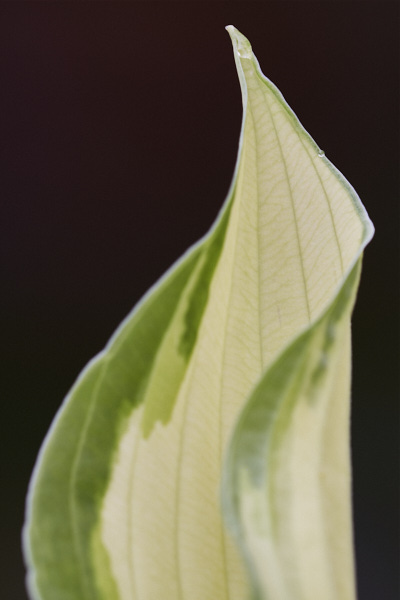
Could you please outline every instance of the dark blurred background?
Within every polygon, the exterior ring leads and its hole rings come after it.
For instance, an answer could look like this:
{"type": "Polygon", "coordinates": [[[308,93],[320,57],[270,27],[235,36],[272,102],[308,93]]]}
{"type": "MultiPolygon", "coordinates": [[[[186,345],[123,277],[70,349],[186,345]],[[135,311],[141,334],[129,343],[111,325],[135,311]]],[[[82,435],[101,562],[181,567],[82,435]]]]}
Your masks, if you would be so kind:
{"type": "Polygon", "coordinates": [[[2,295],[2,443],[1,542],[2,598],[26,600],[20,542],[26,489],[39,447],[57,408],[82,367],[100,349],[132,306],[181,253],[208,230],[225,198],[234,169],[241,119],[241,97],[226,25],[233,24],[249,37],[264,72],[277,84],[311,135],[357,190],[376,226],[376,235],[365,255],[362,283],[354,317],[354,366],[352,431],[356,549],[360,600],[393,600],[398,597],[398,429],[399,155],[399,14],[397,2],[236,2],[54,3],[3,3],[0,8],[1,221],[2,295]]]}

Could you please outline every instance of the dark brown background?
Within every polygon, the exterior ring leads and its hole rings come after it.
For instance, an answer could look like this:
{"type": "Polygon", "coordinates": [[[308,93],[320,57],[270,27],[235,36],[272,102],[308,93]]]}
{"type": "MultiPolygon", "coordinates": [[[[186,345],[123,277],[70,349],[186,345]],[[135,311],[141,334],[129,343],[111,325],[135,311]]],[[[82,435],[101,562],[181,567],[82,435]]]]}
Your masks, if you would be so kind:
{"type": "Polygon", "coordinates": [[[139,3],[3,3],[0,8],[1,123],[2,303],[2,418],[3,432],[1,514],[1,596],[10,600],[25,599],[20,539],[26,489],[40,443],[61,401],[81,368],[103,345],[130,308],[177,257],[209,228],[223,201],[233,173],[241,119],[241,98],[229,40],[223,26],[233,23],[249,37],[264,71],[279,87],[307,129],[358,191],[376,226],[376,237],[366,251],[362,284],[354,318],[353,442],[355,525],[360,600],[394,600],[397,596],[398,470],[397,427],[398,379],[398,108],[398,4],[377,2],[236,2],[139,3]]]}

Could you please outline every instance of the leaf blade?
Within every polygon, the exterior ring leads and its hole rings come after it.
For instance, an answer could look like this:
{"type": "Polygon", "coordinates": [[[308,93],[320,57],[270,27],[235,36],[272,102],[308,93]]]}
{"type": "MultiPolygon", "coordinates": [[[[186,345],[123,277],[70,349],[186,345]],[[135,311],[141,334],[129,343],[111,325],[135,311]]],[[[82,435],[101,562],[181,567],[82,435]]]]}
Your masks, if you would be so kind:
{"type": "MultiPolygon", "coordinates": [[[[303,128],[274,85],[263,76],[247,42],[235,28],[228,28],[239,55],[241,47],[245,45],[244,60],[239,60],[244,74],[241,85],[247,85],[256,76],[276,98],[287,115],[313,168],[316,182],[322,190],[328,210],[326,215],[334,234],[329,251],[336,245],[338,264],[329,266],[327,272],[339,271],[334,283],[325,281],[320,287],[325,294],[316,295],[316,302],[309,302],[310,290],[314,290],[313,271],[319,274],[319,284],[325,267],[306,257],[309,242],[299,235],[307,232],[299,210],[296,217],[296,233],[307,316],[294,338],[266,371],[250,397],[235,429],[225,465],[222,490],[225,515],[240,547],[252,579],[254,597],[284,600],[292,598],[353,598],[355,594],[352,551],[349,442],[349,393],[350,389],[349,354],[350,315],[357,286],[362,251],[373,235],[373,227],[354,190],[326,158],[303,128]],[[339,368],[341,390],[325,407],[335,424],[334,433],[327,436],[335,452],[330,451],[328,442],[313,448],[317,456],[324,456],[324,475],[331,484],[323,484],[318,481],[319,467],[304,449],[312,436],[321,435],[323,425],[315,415],[312,427],[305,418],[298,418],[298,423],[286,437],[286,446],[278,434],[278,423],[285,419],[285,410],[277,407],[285,395],[283,391],[293,377],[304,375],[311,358],[330,365],[331,378],[335,368],[334,357],[327,357],[327,347],[344,353],[345,361],[339,368]],[[321,334],[327,321],[327,332],[341,324],[342,339],[333,343],[328,334],[321,334]],[[329,322],[329,314],[335,314],[334,306],[342,306],[342,324],[329,322]],[[309,493],[294,472],[314,481],[313,494],[309,493]],[[318,522],[318,514],[324,501],[331,508],[318,522]],[[307,553],[307,543],[314,549],[313,559],[301,560],[307,553]],[[297,455],[303,456],[295,469],[287,466],[297,455]],[[292,352],[301,366],[289,363],[292,352]],[[327,540],[322,538],[326,528],[332,531],[327,540]],[[280,508],[286,497],[292,507],[280,508]],[[313,339],[319,337],[319,347],[313,349],[313,339]],[[318,562],[325,550],[330,555],[318,562]],[[353,219],[349,218],[349,207],[353,210],[353,219]],[[341,199],[339,186],[346,194],[341,199]],[[311,520],[307,526],[301,520],[311,520]]],[[[276,135],[293,209],[295,214],[293,165],[297,160],[291,160],[290,133],[282,127],[286,138],[285,153],[276,135]]],[[[298,388],[292,408],[294,414],[301,408],[301,393],[298,388]]],[[[312,385],[309,380],[309,390],[302,395],[313,397],[312,385]]],[[[272,115],[273,108],[268,104],[271,121],[276,121],[272,115]]],[[[297,143],[296,159],[302,154],[297,143]]],[[[305,176],[303,181],[308,183],[312,178],[305,176]]],[[[331,382],[331,393],[337,382],[331,382]]],[[[322,388],[319,392],[320,398],[324,396],[322,388]]],[[[327,368],[320,366],[319,372],[327,368]]]]}
{"type": "Polygon", "coordinates": [[[350,316],[358,283],[361,263],[359,259],[333,302],[318,321],[292,342],[270,367],[254,390],[236,427],[225,464],[223,489],[225,516],[240,546],[252,577],[254,598],[303,599],[311,597],[328,598],[355,598],[355,590],[353,568],[349,441],[349,401],[350,316]]]}

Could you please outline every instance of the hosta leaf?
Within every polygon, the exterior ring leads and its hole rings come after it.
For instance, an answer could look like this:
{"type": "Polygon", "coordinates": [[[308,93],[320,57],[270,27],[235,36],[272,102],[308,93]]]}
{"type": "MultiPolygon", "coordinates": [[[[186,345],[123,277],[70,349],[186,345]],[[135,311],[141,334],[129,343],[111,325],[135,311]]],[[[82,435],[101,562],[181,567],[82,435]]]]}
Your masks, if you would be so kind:
{"type": "Polygon", "coordinates": [[[261,598],[287,599],[351,597],[352,582],[348,442],[349,352],[349,320],[363,248],[372,234],[372,226],[354,191],[319,150],[271,82],[263,76],[246,38],[229,26],[243,97],[244,113],[238,159],[229,196],[211,232],[185,254],[128,316],[103,351],[86,367],[66,399],[41,450],[29,492],[25,545],[31,595],[42,600],[156,600],[163,598],[182,600],[226,599],[243,600],[253,592],[261,598]],[[223,473],[223,507],[234,538],[225,530],[220,502],[220,486],[223,473]]]}

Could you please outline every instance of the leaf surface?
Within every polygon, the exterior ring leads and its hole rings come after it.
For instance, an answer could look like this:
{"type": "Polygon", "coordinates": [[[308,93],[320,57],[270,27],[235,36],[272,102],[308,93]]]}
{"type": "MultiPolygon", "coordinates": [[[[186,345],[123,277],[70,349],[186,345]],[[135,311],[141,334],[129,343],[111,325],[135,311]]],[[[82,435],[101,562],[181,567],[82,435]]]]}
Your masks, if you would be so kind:
{"type": "Polygon", "coordinates": [[[349,370],[349,318],[356,289],[362,250],[372,235],[372,226],[355,192],[319,150],[273,84],[263,76],[248,41],[233,26],[228,26],[241,85],[244,111],[237,164],[227,200],[212,230],[180,259],[125,320],[102,352],[86,367],[66,399],[43,445],[32,480],[28,501],[25,547],[32,597],[44,600],[154,600],[160,598],[183,600],[225,599],[242,600],[252,592],[261,599],[329,598],[331,583],[351,597],[352,580],[348,442],[349,370]],[[219,500],[222,475],[224,512],[233,536],[225,529],[219,500]],[[313,585],[313,568],[320,570],[313,585]]]}

